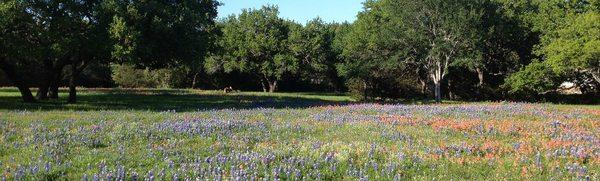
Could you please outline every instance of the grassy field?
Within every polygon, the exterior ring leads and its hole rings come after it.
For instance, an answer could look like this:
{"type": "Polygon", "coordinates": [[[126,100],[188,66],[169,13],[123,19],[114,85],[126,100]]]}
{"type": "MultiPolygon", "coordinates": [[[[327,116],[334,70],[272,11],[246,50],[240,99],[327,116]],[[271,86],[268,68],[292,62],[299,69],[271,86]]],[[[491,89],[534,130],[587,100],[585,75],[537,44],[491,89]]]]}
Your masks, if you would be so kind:
{"type": "Polygon", "coordinates": [[[317,93],[275,93],[249,92],[225,94],[221,91],[181,90],[165,89],[167,90],[145,89],[84,89],[79,91],[78,104],[66,104],[67,90],[62,90],[60,94],[61,100],[43,102],[34,104],[29,104],[21,103],[20,95],[18,90],[10,88],[0,88],[0,109],[13,110],[17,109],[24,110],[78,110],[82,111],[103,110],[133,110],[156,111],[194,111],[216,109],[235,108],[239,109],[260,107],[281,108],[311,107],[322,105],[329,105],[344,104],[354,101],[347,96],[341,95],[317,93]]]}
{"type": "Polygon", "coordinates": [[[356,103],[347,96],[304,93],[282,93],[274,94],[252,93],[222,94],[216,91],[172,90],[83,90],[78,104],[64,104],[60,101],[31,104],[20,103],[17,90],[5,88],[0,90],[0,180],[196,180],[222,180],[397,180],[529,180],[600,179],[600,107],[540,104],[506,103],[460,103],[436,105],[370,104],[356,103]]]}

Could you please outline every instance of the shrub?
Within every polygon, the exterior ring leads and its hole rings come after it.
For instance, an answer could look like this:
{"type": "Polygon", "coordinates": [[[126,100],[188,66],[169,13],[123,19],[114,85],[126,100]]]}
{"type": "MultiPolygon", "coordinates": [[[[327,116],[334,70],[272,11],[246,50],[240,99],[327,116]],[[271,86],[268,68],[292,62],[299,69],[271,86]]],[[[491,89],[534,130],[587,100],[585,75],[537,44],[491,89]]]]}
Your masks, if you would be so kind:
{"type": "Polygon", "coordinates": [[[164,69],[152,70],[147,68],[145,69],[139,69],[134,66],[125,64],[119,65],[116,64],[111,66],[112,70],[112,77],[114,81],[118,86],[126,88],[172,88],[171,81],[173,77],[173,71],[168,69],[164,69]]]}

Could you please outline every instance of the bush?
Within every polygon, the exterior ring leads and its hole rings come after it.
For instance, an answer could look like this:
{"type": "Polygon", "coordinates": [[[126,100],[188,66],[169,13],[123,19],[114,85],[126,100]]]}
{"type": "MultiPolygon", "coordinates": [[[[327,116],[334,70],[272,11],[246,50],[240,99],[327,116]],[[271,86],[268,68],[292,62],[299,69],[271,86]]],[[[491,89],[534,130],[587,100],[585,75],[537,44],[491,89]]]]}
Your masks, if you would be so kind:
{"type": "Polygon", "coordinates": [[[112,70],[112,77],[114,81],[119,87],[128,88],[172,88],[173,70],[165,69],[152,70],[147,68],[145,69],[138,69],[134,66],[130,65],[115,65],[117,64],[111,66],[112,70]]]}
{"type": "Polygon", "coordinates": [[[506,78],[506,83],[502,86],[509,89],[509,93],[525,94],[540,93],[546,92],[555,89],[562,83],[557,76],[547,64],[540,62],[535,61],[522,69],[518,72],[506,78]]]}
{"type": "Polygon", "coordinates": [[[402,75],[397,77],[389,77],[371,78],[367,83],[363,80],[357,79],[351,79],[346,82],[351,97],[357,100],[364,101],[368,100],[375,101],[399,100],[404,99],[420,99],[424,97],[420,91],[417,83],[406,78],[403,76],[411,76],[409,75],[402,75]]]}
{"type": "Polygon", "coordinates": [[[355,100],[364,101],[367,93],[365,90],[366,89],[364,81],[357,79],[350,79],[352,80],[348,80],[346,84],[348,88],[350,96],[355,100]]]}

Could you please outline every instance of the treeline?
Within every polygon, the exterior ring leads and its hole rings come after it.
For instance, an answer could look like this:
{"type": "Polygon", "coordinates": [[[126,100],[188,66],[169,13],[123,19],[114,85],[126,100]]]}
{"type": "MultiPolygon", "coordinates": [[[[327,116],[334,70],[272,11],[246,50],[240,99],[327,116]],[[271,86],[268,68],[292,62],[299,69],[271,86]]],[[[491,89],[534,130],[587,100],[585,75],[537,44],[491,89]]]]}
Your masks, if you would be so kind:
{"type": "MultiPolygon", "coordinates": [[[[58,98],[58,87],[67,84],[69,88],[68,102],[72,103],[76,102],[76,88],[83,73],[93,67],[106,70],[109,64],[127,64],[155,69],[161,68],[185,66],[193,68],[199,67],[211,46],[217,13],[218,2],[210,0],[189,0],[167,1],[155,0],[145,1],[111,0],[4,0],[0,2],[0,68],[8,79],[19,89],[25,102],[58,98]],[[39,88],[35,98],[29,89],[31,85],[39,88]]],[[[99,73],[92,70],[88,75],[99,73]]]]}
{"type": "Polygon", "coordinates": [[[327,23],[317,18],[303,25],[280,17],[278,7],[266,6],[260,9],[248,9],[235,16],[216,21],[218,2],[210,0],[148,1],[109,0],[103,1],[85,1],[7,0],[0,2],[0,67],[6,79],[19,88],[25,102],[57,98],[58,87],[66,85],[70,87],[69,102],[76,102],[76,86],[188,88],[217,89],[230,86],[241,90],[350,92],[358,98],[369,100],[409,98],[421,98],[478,100],[531,99],[558,94],[562,84],[569,82],[590,99],[598,98],[600,79],[600,0],[423,0],[419,1],[399,0],[369,0],[364,3],[364,8],[354,23],[327,23]],[[38,87],[36,97],[30,92],[29,87],[38,87]]]}

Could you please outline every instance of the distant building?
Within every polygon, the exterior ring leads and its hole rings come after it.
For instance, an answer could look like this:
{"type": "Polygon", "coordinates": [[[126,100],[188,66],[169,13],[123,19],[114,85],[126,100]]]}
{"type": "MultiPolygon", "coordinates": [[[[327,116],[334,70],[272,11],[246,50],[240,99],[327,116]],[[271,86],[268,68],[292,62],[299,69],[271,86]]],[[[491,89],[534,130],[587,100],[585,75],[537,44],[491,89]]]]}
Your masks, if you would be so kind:
{"type": "Polygon", "coordinates": [[[581,89],[578,85],[572,82],[563,82],[559,87],[557,91],[558,93],[571,95],[576,94],[583,94],[582,90],[581,89]]]}

